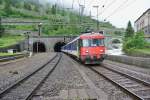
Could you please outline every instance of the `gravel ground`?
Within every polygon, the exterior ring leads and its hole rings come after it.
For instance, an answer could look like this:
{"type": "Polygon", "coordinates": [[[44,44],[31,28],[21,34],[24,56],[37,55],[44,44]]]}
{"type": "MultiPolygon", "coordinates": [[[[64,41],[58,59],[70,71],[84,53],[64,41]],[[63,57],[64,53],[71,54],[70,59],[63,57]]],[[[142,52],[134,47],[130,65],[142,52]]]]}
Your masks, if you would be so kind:
{"type": "Polygon", "coordinates": [[[38,54],[33,56],[30,58],[19,61],[21,62],[16,62],[5,65],[0,67],[0,91],[1,91],[13,82],[27,74],[31,72],[40,67],[55,55],[55,53],[41,53],[43,54],[38,54]]]}
{"type": "Polygon", "coordinates": [[[54,60],[47,65],[43,68],[37,72],[29,78],[21,83],[22,84],[17,85],[17,87],[15,87],[8,92],[6,93],[8,94],[4,95],[5,96],[0,99],[3,100],[23,100],[29,96],[32,92],[42,81],[51,71],[55,66],[55,65],[57,62],[59,58],[59,56],[54,59],[56,60],[54,60]]]}
{"type": "Polygon", "coordinates": [[[115,86],[110,82],[101,76],[92,71],[91,69],[87,68],[88,67],[90,67],[95,65],[91,65],[89,66],[87,65],[86,67],[84,66],[80,66],[84,68],[82,68],[86,74],[93,82],[96,86],[96,87],[101,89],[102,90],[107,94],[108,94],[108,100],[134,100],[132,97],[125,93],[121,90],[120,89],[119,87],[115,86]]]}
{"type": "Polygon", "coordinates": [[[104,67],[105,66],[112,69],[116,70],[129,75],[132,76],[133,76],[142,80],[146,81],[150,83],[150,70],[148,69],[141,68],[134,66],[124,64],[110,61],[105,60],[107,61],[104,61],[103,65],[104,63],[104,67]]]}
{"type": "Polygon", "coordinates": [[[37,100],[37,96],[39,98],[43,97],[41,98],[44,98],[58,96],[59,96],[59,94],[61,90],[78,89],[84,89],[88,88],[87,84],[86,83],[83,79],[80,74],[77,70],[77,69],[70,65],[72,65],[75,63],[71,61],[73,60],[71,59],[65,55],[63,54],[62,58],[60,62],[54,71],[50,76],[44,83],[40,89],[39,89],[35,95],[34,100],[37,100]]]}

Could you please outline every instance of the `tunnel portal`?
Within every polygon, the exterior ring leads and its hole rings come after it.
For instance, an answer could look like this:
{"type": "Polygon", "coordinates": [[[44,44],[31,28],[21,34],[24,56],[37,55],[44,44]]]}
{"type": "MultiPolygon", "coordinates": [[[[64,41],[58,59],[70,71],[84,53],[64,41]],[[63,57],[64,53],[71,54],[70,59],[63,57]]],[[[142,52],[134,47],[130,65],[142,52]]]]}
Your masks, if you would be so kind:
{"type": "Polygon", "coordinates": [[[54,51],[57,52],[61,52],[61,47],[65,45],[67,43],[63,42],[57,42],[54,46],[54,51]]]}
{"type": "Polygon", "coordinates": [[[33,52],[37,52],[35,53],[40,52],[46,52],[46,48],[44,43],[40,42],[37,42],[33,43],[33,52]]]}

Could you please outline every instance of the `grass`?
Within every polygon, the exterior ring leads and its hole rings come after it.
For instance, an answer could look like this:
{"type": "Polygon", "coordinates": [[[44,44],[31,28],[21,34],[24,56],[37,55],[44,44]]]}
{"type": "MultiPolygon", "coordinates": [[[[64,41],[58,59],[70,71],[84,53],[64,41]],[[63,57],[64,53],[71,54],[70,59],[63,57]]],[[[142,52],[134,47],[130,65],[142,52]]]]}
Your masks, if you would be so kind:
{"type": "Polygon", "coordinates": [[[127,55],[139,57],[150,57],[150,48],[137,49],[133,48],[135,49],[131,49],[126,51],[127,55]]]}
{"type": "Polygon", "coordinates": [[[19,53],[0,53],[0,56],[6,56],[15,55],[19,53]]]}
{"type": "Polygon", "coordinates": [[[150,48],[146,48],[142,49],[136,49],[134,50],[140,53],[149,54],[150,56],[150,48]]]}
{"type": "Polygon", "coordinates": [[[0,38],[0,48],[2,48],[10,46],[15,44],[24,39],[24,36],[12,36],[8,35],[10,36],[4,36],[0,38]]]}

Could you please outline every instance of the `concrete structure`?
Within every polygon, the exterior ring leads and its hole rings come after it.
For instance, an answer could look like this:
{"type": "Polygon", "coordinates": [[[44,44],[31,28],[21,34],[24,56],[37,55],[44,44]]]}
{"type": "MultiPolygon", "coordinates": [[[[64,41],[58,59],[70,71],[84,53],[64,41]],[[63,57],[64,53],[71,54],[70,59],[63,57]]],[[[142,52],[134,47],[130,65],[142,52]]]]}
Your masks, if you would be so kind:
{"type": "Polygon", "coordinates": [[[59,51],[61,46],[65,44],[70,41],[73,37],[67,36],[39,36],[41,37],[35,36],[33,36],[28,39],[30,40],[26,40],[25,43],[25,49],[28,50],[28,47],[30,51],[37,52],[37,51],[40,52],[48,52],[55,51],[59,51]]]}
{"type": "MultiPolygon", "coordinates": [[[[60,51],[60,47],[72,40],[72,39],[76,37],[77,36],[43,36],[39,37],[37,36],[33,36],[29,38],[29,42],[27,39],[24,44],[26,50],[28,50],[28,47],[30,51],[37,52],[37,51],[42,52],[47,52],[56,51],[60,51]]],[[[110,49],[108,48],[112,49],[113,47],[113,41],[117,39],[117,40],[121,42],[119,43],[122,43],[122,37],[118,37],[106,36],[105,43],[107,48],[110,49]]]]}
{"type": "Polygon", "coordinates": [[[150,8],[144,12],[135,22],[135,30],[136,32],[140,30],[143,30],[145,34],[145,36],[150,36],[150,8]]]}
{"type": "MultiPolygon", "coordinates": [[[[0,51],[3,52],[7,52],[8,49],[15,49],[17,51],[25,51],[23,50],[34,52],[52,52],[54,51],[59,52],[61,48],[61,46],[65,45],[67,43],[72,40],[72,39],[76,37],[77,36],[39,36],[41,37],[35,36],[30,36],[28,40],[28,38],[24,41],[22,41],[15,45],[7,47],[8,48],[0,48],[0,51]]],[[[112,49],[117,47],[118,49],[118,44],[114,45],[115,43],[112,42],[117,40],[118,41],[120,42],[118,43],[122,43],[122,37],[106,36],[105,41],[105,45],[107,48],[108,49],[112,49]]]]}

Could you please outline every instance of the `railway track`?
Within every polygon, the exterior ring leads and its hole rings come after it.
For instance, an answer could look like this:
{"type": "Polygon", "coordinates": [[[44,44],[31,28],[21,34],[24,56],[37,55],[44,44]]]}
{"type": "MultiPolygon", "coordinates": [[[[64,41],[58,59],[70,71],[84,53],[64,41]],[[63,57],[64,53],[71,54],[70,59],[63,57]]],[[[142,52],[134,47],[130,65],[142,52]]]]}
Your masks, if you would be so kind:
{"type": "Polygon", "coordinates": [[[23,54],[16,54],[18,55],[14,55],[8,56],[0,57],[0,62],[3,62],[13,60],[21,58],[27,55],[23,54]]]}
{"type": "Polygon", "coordinates": [[[0,93],[0,100],[21,100],[19,99],[24,100],[30,100],[35,92],[49,76],[53,71],[56,67],[60,60],[62,55],[60,54],[56,54],[53,58],[46,63],[44,65],[37,69],[33,72],[25,76],[19,80],[12,84],[8,87],[2,91],[0,93]]]}
{"type": "Polygon", "coordinates": [[[141,80],[137,78],[124,73],[118,71],[107,67],[108,66],[103,66],[103,64],[100,68],[100,66],[91,67],[89,68],[98,74],[102,76],[110,81],[121,88],[126,92],[134,97],[135,97],[136,100],[150,100],[150,83],[143,80],[141,80]]]}

